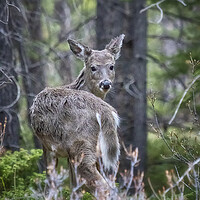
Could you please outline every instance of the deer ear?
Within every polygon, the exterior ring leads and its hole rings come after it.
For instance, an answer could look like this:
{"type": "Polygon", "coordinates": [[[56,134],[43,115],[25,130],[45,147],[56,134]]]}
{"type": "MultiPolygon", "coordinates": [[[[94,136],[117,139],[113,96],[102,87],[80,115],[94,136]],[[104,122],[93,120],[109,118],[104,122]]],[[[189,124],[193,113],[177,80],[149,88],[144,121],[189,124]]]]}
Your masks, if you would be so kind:
{"type": "Polygon", "coordinates": [[[122,46],[123,40],[125,36],[126,35],[122,34],[121,35],[111,40],[109,44],[107,44],[105,48],[109,51],[115,56],[115,60],[116,60],[118,59],[120,55],[120,51],[122,46]]]}
{"type": "Polygon", "coordinates": [[[68,42],[71,50],[79,59],[84,60],[91,54],[92,50],[88,47],[74,40],[68,39],[68,42]]]}

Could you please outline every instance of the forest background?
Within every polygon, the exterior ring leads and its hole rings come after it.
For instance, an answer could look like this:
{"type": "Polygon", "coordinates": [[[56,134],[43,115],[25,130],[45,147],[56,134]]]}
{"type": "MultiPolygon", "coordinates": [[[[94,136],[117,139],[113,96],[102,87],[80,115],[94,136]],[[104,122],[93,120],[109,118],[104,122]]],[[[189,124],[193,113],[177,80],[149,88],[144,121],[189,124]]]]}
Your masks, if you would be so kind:
{"type": "MultiPolygon", "coordinates": [[[[121,118],[121,123],[119,131],[120,138],[128,148],[131,144],[134,150],[138,146],[140,163],[135,169],[135,176],[144,171],[144,187],[147,197],[154,198],[156,194],[164,193],[167,187],[178,186],[173,195],[181,195],[189,199],[199,198],[200,187],[199,182],[199,123],[200,105],[199,82],[200,74],[199,67],[200,51],[199,47],[200,25],[200,2],[196,0],[185,1],[179,0],[163,0],[159,1],[145,0],[58,0],[24,0],[20,1],[2,0],[0,4],[0,117],[1,127],[0,190],[0,197],[10,196],[10,198],[31,193],[22,183],[26,178],[20,176],[20,170],[27,172],[26,176],[31,177],[34,183],[39,178],[37,163],[41,152],[33,150],[41,148],[38,139],[34,136],[30,127],[29,112],[34,96],[47,86],[56,86],[71,83],[83,67],[83,63],[76,59],[69,50],[67,39],[73,38],[95,49],[103,49],[110,39],[124,33],[125,37],[120,58],[115,66],[116,78],[112,91],[106,98],[107,102],[116,108],[121,118]],[[6,153],[5,150],[12,150],[15,154],[6,153]]],[[[122,150],[119,172],[130,168],[130,164],[122,150]]],[[[66,166],[65,160],[59,164],[66,166]]]]}

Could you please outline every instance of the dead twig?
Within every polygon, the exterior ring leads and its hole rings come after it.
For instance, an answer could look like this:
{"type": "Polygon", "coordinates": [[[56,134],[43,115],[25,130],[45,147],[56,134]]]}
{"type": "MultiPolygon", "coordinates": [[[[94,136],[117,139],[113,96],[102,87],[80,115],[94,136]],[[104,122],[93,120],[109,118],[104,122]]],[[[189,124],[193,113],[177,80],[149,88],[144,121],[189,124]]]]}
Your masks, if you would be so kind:
{"type": "Polygon", "coordinates": [[[178,179],[174,185],[170,185],[172,186],[170,187],[166,190],[165,190],[163,195],[166,195],[169,191],[177,186],[183,181],[184,177],[188,176],[186,177],[188,177],[189,172],[192,170],[194,170],[194,166],[198,164],[200,162],[200,158],[199,158],[192,163],[188,164],[190,166],[188,168],[182,176],[178,179]]]}
{"type": "MultiPolygon", "coordinates": [[[[167,0],[161,0],[156,3],[154,3],[148,6],[143,9],[140,10],[140,13],[142,13],[155,6],[157,7],[160,12],[160,16],[156,23],[160,23],[162,21],[163,17],[163,11],[160,6],[160,4],[166,1],[167,0]]],[[[183,5],[186,6],[186,5],[183,0],[176,0],[179,2],[183,5]]]]}
{"type": "Polygon", "coordinates": [[[170,126],[171,124],[174,120],[182,103],[184,98],[188,92],[189,90],[192,86],[200,77],[200,75],[199,75],[197,76],[196,76],[186,89],[183,94],[180,100],[174,113],[172,117],[168,123],[170,126]]]}
{"type": "Polygon", "coordinates": [[[15,99],[8,105],[4,106],[0,106],[0,111],[11,108],[12,107],[17,103],[20,97],[20,86],[19,85],[14,77],[14,76],[10,77],[9,76],[9,80],[11,80],[13,84],[14,83],[16,86],[17,90],[17,94],[15,99]]]}
{"type": "Polygon", "coordinates": [[[160,200],[159,196],[157,195],[151,183],[151,181],[149,177],[148,179],[147,179],[150,187],[152,191],[156,198],[160,200]]]}
{"type": "Polygon", "coordinates": [[[7,122],[7,118],[6,116],[3,125],[1,122],[0,125],[0,156],[3,152],[3,143],[5,135],[7,122]]]}
{"type": "Polygon", "coordinates": [[[21,13],[21,12],[20,8],[19,8],[15,5],[8,2],[8,0],[6,0],[5,3],[5,16],[6,14],[5,19],[6,17],[5,21],[1,20],[0,21],[2,23],[6,25],[8,24],[10,13],[9,7],[13,7],[14,8],[19,12],[21,13]]]}

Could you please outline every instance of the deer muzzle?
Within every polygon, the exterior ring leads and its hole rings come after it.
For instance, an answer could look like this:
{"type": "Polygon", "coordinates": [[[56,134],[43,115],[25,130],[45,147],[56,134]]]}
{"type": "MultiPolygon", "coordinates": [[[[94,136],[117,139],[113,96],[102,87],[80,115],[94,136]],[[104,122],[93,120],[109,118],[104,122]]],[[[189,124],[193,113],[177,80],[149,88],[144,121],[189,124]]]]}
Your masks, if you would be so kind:
{"type": "Polygon", "coordinates": [[[107,80],[105,80],[101,82],[100,83],[99,87],[102,89],[107,90],[111,88],[111,83],[112,85],[111,81],[107,80]]]}

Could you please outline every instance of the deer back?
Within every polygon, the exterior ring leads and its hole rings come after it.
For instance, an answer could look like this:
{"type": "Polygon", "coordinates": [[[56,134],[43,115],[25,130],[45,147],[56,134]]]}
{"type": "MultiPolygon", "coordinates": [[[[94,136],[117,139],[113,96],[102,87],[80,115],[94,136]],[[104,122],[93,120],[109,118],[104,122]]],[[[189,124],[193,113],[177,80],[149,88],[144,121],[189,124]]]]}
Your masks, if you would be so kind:
{"type": "Polygon", "coordinates": [[[117,114],[116,110],[108,104],[101,99],[87,92],[83,91],[79,91],[71,89],[65,89],[62,87],[58,88],[47,88],[37,95],[31,108],[31,119],[33,128],[36,134],[42,142],[45,147],[50,151],[54,150],[60,156],[67,156],[69,153],[69,149],[73,148],[73,144],[78,141],[86,141],[90,144],[95,152],[100,132],[108,133],[108,139],[114,136],[115,140],[117,136],[116,128],[118,123],[116,118],[117,114]],[[100,123],[98,120],[97,116],[100,116],[100,123]],[[112,132],[113,136],[110,137],[110,131],[112,132]]]}

